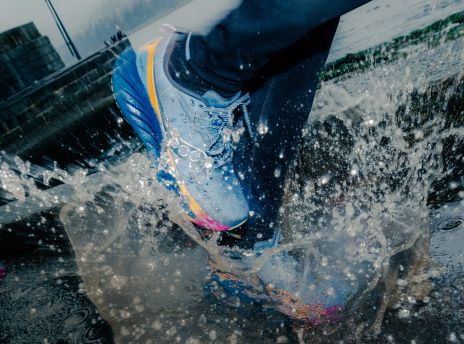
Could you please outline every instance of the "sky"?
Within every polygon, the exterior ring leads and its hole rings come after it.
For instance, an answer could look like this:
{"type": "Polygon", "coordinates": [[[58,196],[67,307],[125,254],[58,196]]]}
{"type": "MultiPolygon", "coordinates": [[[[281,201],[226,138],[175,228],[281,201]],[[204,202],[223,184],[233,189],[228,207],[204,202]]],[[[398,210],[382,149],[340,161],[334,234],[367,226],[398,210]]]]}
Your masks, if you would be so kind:
{"type": "MultiPolygon", "coordinates": [[[[2,32],[16,26],[32,21],[35,23],[41,34],[49,37],[55,46],[63,45],[64,42],[44,0],[0,0],[0,32],[2,32]]],[[[65,25],[71,37],[75,34],[79,32],[81,27],[87,25],[97,18],[99,12],[104,10],[103,5],[109,0],[51,0],[54,6],[65,25]]],[[[129,1],[118,1],[118,3],[126,3],[129,1]]]]}

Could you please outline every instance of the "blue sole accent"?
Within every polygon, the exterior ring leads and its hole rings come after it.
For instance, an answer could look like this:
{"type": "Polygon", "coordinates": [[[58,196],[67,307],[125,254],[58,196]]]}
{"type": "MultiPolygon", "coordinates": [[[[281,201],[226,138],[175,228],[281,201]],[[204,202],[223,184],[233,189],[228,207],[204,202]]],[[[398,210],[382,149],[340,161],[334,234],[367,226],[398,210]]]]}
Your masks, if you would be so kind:
{"type": "Polygon", "coordinates": [[[263,300],[253,296],[257,294],[257,291],[250,286],[246,284],[239,280],[234,280],[222,277],[222,278],[217,274],[213,274],[211,279],[219,285],[227,295],[239,298],[241,302],[248,303],[262,304],[263,300]]]}
{"type": "Polygon", "coordinates": [[[162,130],[157,118],[156,114],[150,102],[149,96],[139,75],[136,62],[137,62],[136,53],[132,48],[127,48],[117,59],[114,66],[112,78],[112,87],[115,100],[120,110],[128,122],[133,128],[145,146],[151,158],[157,161],[159,160],[163,138],[162,130]]]}

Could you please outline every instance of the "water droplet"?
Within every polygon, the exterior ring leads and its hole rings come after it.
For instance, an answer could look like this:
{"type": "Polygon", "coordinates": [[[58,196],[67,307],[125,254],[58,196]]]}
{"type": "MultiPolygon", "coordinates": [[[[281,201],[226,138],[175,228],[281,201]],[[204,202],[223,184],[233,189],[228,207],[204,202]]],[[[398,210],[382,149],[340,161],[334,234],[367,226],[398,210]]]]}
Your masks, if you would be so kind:
{"type": "Polygon", "coordinates": [[[419,140],[423,138],[424,136],[424,132],[421,130],[417,130],[415,131],[414,132],[414,138],[417,140],[419,140]]]}
{"type": "Polygon", "coordinates": [[[173,326],[167,331],[166,332],[166,336],[171,337],[175,335],[176,333],[176,328],[177,327],[173,326]]]}
{"type": "Polygon", "coordinates": [[[215,330],[211,330],[209,333],[209,338],[214,341],[215,340],[217,339],[217,334],[215,330]]]}
{"type": "Polygon", "coordinates": [[[416,299],[415,298],[411,296],[407,296],[407,300],[409,304],[414,304],[416,303],[416,299]]]}
{"type": "Polygon", "coordinates": [[[113,288],[119,289],[125,285],[127,281],[127,277],[124,276],[114,275],[111,279],[110,283],[113,288]]]}
{"type": "Polygon", "coordinates": [[[162,326],[161,322],[157,320],[152,323],[152,328],[154,328],[156,330],[160,330],[162,326]]]}
{"type": "Polygon", "coordinates": [[[260,123],[257,129],[257,130],[260,135],[264,135],[267,134],[269,129],[268,129],[267,125],[263,124],[265,123],[260,123]]]}
{"type": "Polygon", "coordinates": [[[232,131],[228,129],[225,129],[223,134],[223,138],[224,142],[228,142],[231,141],[232,137],[232,131]]]}
{"type": "Polygon", "coordinates": [[[320,182],[323,186],[324,185],[328,184],[331,179],[331,175],[330,174],[326,174],[321,177],[320,182]]]}
{"type": "Polygon", "coordinates": [[[213,163],[214,163],[213,159],[209,157],[207,157],[205,161],[205,164],[204,165],[206,169],[211,169],[213,167],[213,163]]]}
{"type": "Polygon", "coordinates": [[[407,309],[400,309],[398,313],[398,317],[401,319],[405,319],[410,317],[410,311],[407,309]]]}

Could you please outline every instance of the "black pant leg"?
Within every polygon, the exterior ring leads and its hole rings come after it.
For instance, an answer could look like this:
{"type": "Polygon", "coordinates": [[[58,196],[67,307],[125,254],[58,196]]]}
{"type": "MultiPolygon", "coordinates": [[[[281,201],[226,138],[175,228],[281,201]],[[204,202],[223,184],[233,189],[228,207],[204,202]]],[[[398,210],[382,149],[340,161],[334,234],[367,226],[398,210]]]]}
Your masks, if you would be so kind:
{"type": "Polygon", "coordinates": [[[205,36],[193,35],[189,41],[190,58],[189,63],[199,76],[211,84],[233,93],[241,89],[244,81],[251,79],[270,59],[275,54],[298,41],[313,29],[358,7],[371,0],[244,0],[241,5],[214,27],[210,33],[205,36]]]}
{"type": "Polygon", "coordinates": [[[243,186],[249,200],[250,208],[254,214],[240,231],[243,238],[237,242],[226,235],[223,244],[237,244],[244,248],[252,248],[256,241],[269,239],[278,225],[276,221],[278,210],[281,205],[284,191],[284,183],[288,168],[293,161],[300,145],[302,130],[308,119],[318,84],[318,76],[326,61],[339,22],[338,18],[322,25],[294,44],[276,55],[244,88],[251,93],[250,116],[254,139],[244,133],[234,156],[234,169],[244,176],[243,186]],[[260,134],[258,128],[261,124],[268,128],[264,135],[260,134]]]}

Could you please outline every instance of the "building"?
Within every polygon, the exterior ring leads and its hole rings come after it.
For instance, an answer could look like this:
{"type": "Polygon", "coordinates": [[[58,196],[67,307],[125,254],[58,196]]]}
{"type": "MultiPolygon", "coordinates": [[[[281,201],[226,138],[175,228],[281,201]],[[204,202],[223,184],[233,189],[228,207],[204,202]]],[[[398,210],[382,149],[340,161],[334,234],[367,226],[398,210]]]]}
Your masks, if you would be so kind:
{"type": "Polygon", "coordinates": [[[45,77],[64,68],[64,64],[47,36],[42,36],[37,29],[33,22],[20,26],[16,27],[0,34],[0,101],[8,98],[20,91],[36,83],[45,77]]]}

